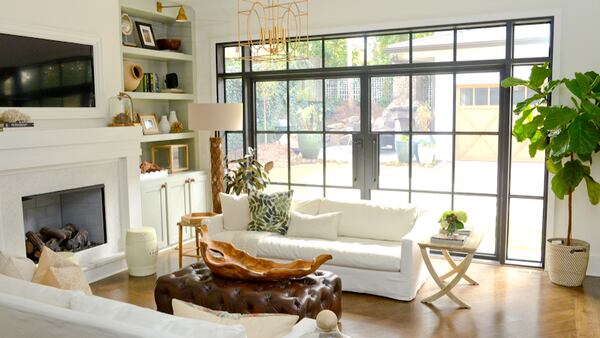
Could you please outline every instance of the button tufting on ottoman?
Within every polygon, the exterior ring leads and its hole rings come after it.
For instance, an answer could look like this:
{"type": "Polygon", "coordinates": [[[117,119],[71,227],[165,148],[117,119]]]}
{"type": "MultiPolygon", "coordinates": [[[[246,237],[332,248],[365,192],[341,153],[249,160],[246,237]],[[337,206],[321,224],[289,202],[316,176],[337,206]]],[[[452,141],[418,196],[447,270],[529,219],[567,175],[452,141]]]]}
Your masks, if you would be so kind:
{"type": "Polygon", "coordinates": [[[335,274],[325,271],[318,271],[303,278],[279,281],[267,281],[253,282],[228,279],[214,276],[204,263],[198,262],[172,274],[161,276],[157,281],[155,292],[155,299],[158,311],[173,314],[172,303],[173,298],[189,302],[215,310],[226,311],[232,313],[281,313],[298,315],[301,319],[305,317],[315,318],[320,311],[327,309],[332,311],[341,319],[341,298],[342,294],[341,279],[335,274]]]}

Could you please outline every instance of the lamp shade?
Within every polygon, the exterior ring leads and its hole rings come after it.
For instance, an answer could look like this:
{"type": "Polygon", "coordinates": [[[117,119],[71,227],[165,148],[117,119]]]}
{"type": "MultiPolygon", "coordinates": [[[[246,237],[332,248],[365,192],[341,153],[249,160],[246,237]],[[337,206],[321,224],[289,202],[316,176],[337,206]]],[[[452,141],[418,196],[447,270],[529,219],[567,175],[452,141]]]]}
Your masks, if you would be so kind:
{"type": "Polygon", "coordinates": [[[220,131],[236,131],[243,130],[243,104],[222,104],[192,103],[188,105],[188,129],[193,130],[220,131]]]}

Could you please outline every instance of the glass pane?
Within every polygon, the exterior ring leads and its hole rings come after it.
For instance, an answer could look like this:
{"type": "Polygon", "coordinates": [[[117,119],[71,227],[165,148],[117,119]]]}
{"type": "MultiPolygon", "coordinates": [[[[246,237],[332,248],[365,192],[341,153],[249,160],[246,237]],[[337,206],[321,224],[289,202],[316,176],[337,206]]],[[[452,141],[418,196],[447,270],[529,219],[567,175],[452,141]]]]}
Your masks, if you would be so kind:
{"type": "Polygon", "coordinates": [[[341,39],[325,40],[325,67],[339,67],[362,66],[364,63],[364,38],[360,37],[355,38],[347,38],[341,39]]]}
{"type": "Polygon", "coordinates": [[[265,81],[263,82],[256,82],[256,128],[260,131],[282,131],[287,130],[287,81],[265,81]]]}
{"type": "Polygon", "coordinates": [[[62,74],[62,86],[68,86],[81,84],[86,81],[86,71],[89,65],[85,62],[78,61],[74,62],[63,63],[61,66],[62,74]]]}
{"type": "Polygon", "coordinates": [[[230,47],[224,47],[225,63],[225,73],[236,73],[242,71],[242,62],[240,58],[241,56],[241,49],[237,46],[230,47]]]}
{"type": "Polygon", "coordinates": [[[408,204],[409,199],[408,192],[393,191],[379,190],[371,190],[371,200],[384,205],[389,205],[393,206],[402,205],[408,204]]]}
{"type": "Polygon", "coordinates": [[[487,135],[456,135],[456,141],[455,184],[455,190],[462,192],[488,193],[497,194],[497,181],[498,137],[487,135]]]}
{"type": "Polygon", "coordinates": [[[22,92],[28,92],[38,90],[40,81],[39,68],[31,67],[33,68],[27,68],[20,71],[20,84],[22,92]]]}
{"type": "Polygon", "coordinates": [[[454,31],[439,31],[435,32],[412,33],[412,37],[413,40],[412,45],[413,63],[432,62],[448,62],[453,61],[454,35],[454,31]]]}
{"type": "Polygon", "coordinates": [[[413,76],[413,130],[418,131],[452,131],[453,127],[453,74],[444,74],[442,75],[431,75],[413,76]]]}
{"type": "Polygon", "coordinates": [[[506,56],[506,26],[500,27],[482,28],[457,30],[457,61],[477,60],[500,59],[504,59],[506,56]]]}
{"type": "Polygon", "coordinates": [[[419,207],[432,213],[433,217],[437,218],[445,211],[451,209],[451,201],[452,199],[450,194],[444,194],[422,193],[411,193],[411,204],[417,205],[419,207]]]}
{"type": "Polygon", "coordinates": [[[495,254],[497,211],[497,201],[496,197],[473,196],[466,196],[456,195],[454,198],[454,210],[464,210],[468,215],[468,220],[465,225],[467,227],[483,233],[483,239],[478,251],[479,253],[490,254],[495,254]]]}
{"type": "Polygon", "coordinates": [[[289,67],[291,69],[301,69],[318,68],[322,67],[322,40],[314,40],[312,41],[294,42],[289,44],[289,52],[290,56],[289,67]],[[294,58],[299,58],[295,60],[294,58]]]}
{"type": "MultiPolygon", "coordinates": [[[[490,88],[498,88],[500,79],[499,72],[491,72],[489,73],[474,73],[456,74],[456,80],[457,92],[460,97],[457,97],[456,118],[456,130],[465,132],[498,132],[499,122],[499,105],[489,105],[488,95],[491,95],[490,88]],[[473,92],[472,104],[467,104],[471,102],[470,92],[473,92]]],[[[499,101],[499,91],[494,91],[495,96],[493,100],[499,101]]]]}
{"type": "Polygon", "coordinates": [[[252,56],[257,55],[265,58],[262,60],[256,61],[252,61],[252,71],[263,71],[286,70],[286,61],[277,56],[272,59],[271,60],[269,56],[267,50],[258,46],[252,46],[252,56]]]}
{"type": "Polygon", "coordinates": [[[379,136],[379,187],[390,189],[408,189],[409,171],[409,136],[402,134],[385,134],[379,136]]]}
{"type": "Polygon", "coordinates": [[[409,94],[410,90],[409,85],[409,76],[397,76],[393,77],[371,77],[371,131],[409,131],[409,109],[410,105],[409,94]]]}
{"type": "Polygon", "coordinates": [[[451,191],[452,181],[452,150],[453,148],[451,135],[422,135],[413,135],[413,141],[412,184],[411,189],[437,191],[451,191]]]}
{"type": "Polygon", "coordinates": [[[324,194],[323,189],[322,187],[318,187],[296,186],[292,186],[291,188],[293,191],[293,198],[298,200],[302,200],[322,198],[324,194]]]}
{"type": "Polygon", "coordinates": [[[326,134],[326,185],[331,186],[353,186],[353,157],[352,134],[326,134]]]}
{"type": "Polygon", "coordinates": [[[550,48],[550,33],[551,27],[549,23],[542,23],[544,24],[522,25],[516,25],[514,28],[514,58],[539,57],[548,57],[550,48]]]}
{"type": "Polygon", "coordinates": [[[367,37],[367,64],[371,65],[404,64],[409,62],[409,34],[395,34],[397,35],[374,36],[367,37]]]}
{"type": "Polygon", "coordinates": [[[359,189],[352,189],[332,188],[326,188],[326,196],[328,199],[332,199],[340,201],[356,201],[361,199],[361,194],[359,189]]]}
{"type": "Polygon", "coordinates": [[[470,106],[474,104],[474,88],[468,87],[466,88],[459,88],[459,96],[460,94],[459,104],[462,106],[470,106]]]}
{"type": "Polygon", "coordinates": [[[360,131],[360,90],[360,78],[343,78],[339,79],[325,79],[325,108],[326,130],[331,131],[360,131]]]}
{"type": "MultiPolygon", "coordinates": [[[[61,82],[60,73],[60,68],[58,64],[52,64],[54,65],[49,65],[41,67],[41,85],[42,89],[56,88],[60,86],[61,82]]],[[[76,83],[72,81],[71,85],[79,84],[83,82],[76,83]]],[[[72,72],[71,75],[75,75],[72,72]]],[[[79,79],[82,81],[84,79],[79,79]]],[[[73,79],[68,79],[71,80],[73,79]]]]}
{"type": "Polygon", "coordinates": [[[243,103],[242,94],[242,79],[225,79],[225,102],[230,103],[243,103]]]}
{"type": "Polygon", "coordinates": [[[265,193],[269,193],[282,192],[289,191],[288,186],[289,185],[271,184],[270,184],[266,187],[265,192],[265,193]]]}
{"type": "Polygon", "coordinates": [[[257,150],[257,157],[260,163],[266,163],[270,161],[274,161],[274,166],[269,175],[272,183],[288,183],[288,159],[287,134],[262,134],[258,133],[256,136],[257,150]]]}
{"type": "Polygon", "coordinates": [[[492,105],[499,105],[499,87],[490,87],[489,90],[489,104],[492,105]]]}
{"type": "Polygon", "coordinates": [[[291,162],[291,182],[302,184],[323,184],[323,163],[322,158],[323,138],[323,134],[292,134],[290,138],[291,162]]]}
{"type": "Polygon", "coordinates": [[[227,151],[226,156],[227,156],[228,166],[231,170],[237,167],[237,164],[230,164],[229,161],[235,160],[241,158],[243,155],[243,134],[238,132],[226,132],[227,151]]]}
{"type": "Polygon", "coordinates": [[[526,199],[510,198],[508,245],[507,258],[512,259],[527,260],[541,262],[543,217],[543,200],[539,199],[526,199]]]}
{"type": "Polygon", "coordinates": [[[296,131],[323,131],[323,109],[322,86],[322,80],[299,80],[289,82],[290,116],[290,129],[296,131]]]}

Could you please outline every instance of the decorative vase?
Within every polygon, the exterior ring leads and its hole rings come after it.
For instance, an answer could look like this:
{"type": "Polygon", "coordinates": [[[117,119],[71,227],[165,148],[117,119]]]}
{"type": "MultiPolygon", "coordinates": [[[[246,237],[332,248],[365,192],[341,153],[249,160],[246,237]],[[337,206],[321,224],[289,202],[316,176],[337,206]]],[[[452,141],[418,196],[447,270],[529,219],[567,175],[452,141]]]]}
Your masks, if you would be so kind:
{"type": "Polygon", "coordinates": [[[168,120],[171,125],[176,122],[178,122],[178,117],[177,119],[176,111],[172,110],[173,111],[170,111],[168,120]]]}
{"type": "Polygon", "coordinates": [[[160,130],[162,134],[166,134],[170,132],[171,127],[166,115],[163,115],[159,124],[159,130],[160,130]]]}
{"type": "Polygon", "coordinates": [[[304,159],[318,159],[319,154],[321,150],[322,144],[322,136],[314,134],[298,134],[298,140],[299,148],[301,155],[304,159]]]}
{"type": "Polygon", "coordinates": [[[125,91],[134,91],[138,87],[143,76],[143,71],[142,67],[138,64],[131,62],[125,60],[123,64],[124,76],[124,87],[125,91]]]}
{"type": "Polygon", "coordinates": [[[566,238],[551,238],[547,240],[546,249],[546,266],[550,280],[554,283],[563,286],[576,287],[581,285],[586,275],[589,259],[590,244],[582,240],[572,239],[570,247],[566,245],[566,238]]]}

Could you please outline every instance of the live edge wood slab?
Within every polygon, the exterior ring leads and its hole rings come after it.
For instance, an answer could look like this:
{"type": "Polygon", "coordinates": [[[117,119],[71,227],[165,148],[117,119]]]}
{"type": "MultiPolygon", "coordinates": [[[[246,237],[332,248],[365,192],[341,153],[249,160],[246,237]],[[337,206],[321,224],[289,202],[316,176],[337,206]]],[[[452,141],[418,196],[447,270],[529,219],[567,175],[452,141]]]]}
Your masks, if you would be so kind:
{"type": "Polygon", "coordinates": [[[224,242],[210,240],[206,225],[202,225],[200,228],[202,236],[200,243],[202,256],[206,264],[215,275],[231,279],[255,281],[260,280],[281,280],[304,277],[314,272],[323,264],[327,261],[332,259],[332,255],[324,254],[317,256],[313,261],[303,260],[297,260],[287,263],[278,263],[271,260],[257,258],[250,255],[246,252],[235,248],[232,244],[224,242]]]}

